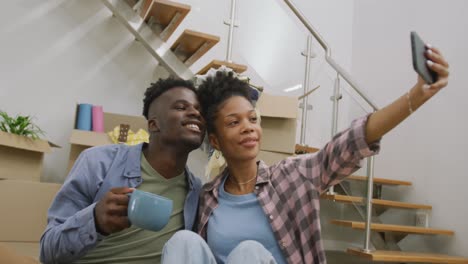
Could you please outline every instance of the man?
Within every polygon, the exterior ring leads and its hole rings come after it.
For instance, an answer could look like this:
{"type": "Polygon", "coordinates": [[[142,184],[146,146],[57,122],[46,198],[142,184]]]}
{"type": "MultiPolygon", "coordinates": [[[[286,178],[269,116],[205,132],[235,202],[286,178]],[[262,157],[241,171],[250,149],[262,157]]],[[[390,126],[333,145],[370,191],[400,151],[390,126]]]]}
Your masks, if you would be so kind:
{"type": "Polygon", "coordinates": [[[145,91],[143,115],[147,118],[150,137],[149,143],[135,146],[117,145],[103,146],[87,149],[80,155],[63,186],[55,198],[48,213],[48,225],[41,239],[41,262],[48,263],[159,263],[162,249],[166,241],[177,231],[183,229],[192,229],[195,220],[201,183],[199,179],[195,178],[185,166],[190,152],[199,147],[202,142],[205,130],[193,84],[188,81],[171,79],[160,80],[145,91]],[[169,222],[165,228],[158,232],[152,232],[131,226],[127,217],[128,196],[135,188],[154,193],[172,199],[174,208],[169,222]]]}

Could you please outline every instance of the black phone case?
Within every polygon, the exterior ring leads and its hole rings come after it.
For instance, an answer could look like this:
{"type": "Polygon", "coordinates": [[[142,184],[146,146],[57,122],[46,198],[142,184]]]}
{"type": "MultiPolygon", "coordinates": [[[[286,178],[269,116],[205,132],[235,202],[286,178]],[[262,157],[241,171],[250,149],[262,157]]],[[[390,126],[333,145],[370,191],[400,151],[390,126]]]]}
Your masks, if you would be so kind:
{"type": "Polygon", "coordinates": [[[437,81],[437,75],[433,70],[429,69],[426,63],[427,59],[425,56],[425,53],[427,49],[424,43],[421,39],[416,32],[412,31],[411,34],[412,57],[414,71],[415,70],[419,74],[426,83],[431,84],[437,81]]]}

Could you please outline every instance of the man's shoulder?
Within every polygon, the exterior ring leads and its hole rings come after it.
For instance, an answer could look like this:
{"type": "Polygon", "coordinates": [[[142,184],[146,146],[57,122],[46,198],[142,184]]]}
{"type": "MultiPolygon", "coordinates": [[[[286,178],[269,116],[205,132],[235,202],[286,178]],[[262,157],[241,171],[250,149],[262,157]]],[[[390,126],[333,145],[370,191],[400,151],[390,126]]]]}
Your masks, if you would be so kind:
{"type": "Polygon", "coordinates": [[[109,145],[97,146],[91,147],[84,150],[83,153],[88,156],[92,156],[111,155],[115,155],[118,151],[122,151],[125,148],[124,145],[116,144],[112,144],[114,145],[109,145]]]}
{"type": "Polygon", "coordinates": [[[120,158],[125,159],[130,155],[140,155],[141,151],[141,147],[137,145],[138,146],[130,146],[123,144],[113,144],[111,145],[96,146],[87,149],[83,151],[83,155],[87,156],[88,160],[101,161],[107,160],[111,161],[116,158],[120,158]]]}

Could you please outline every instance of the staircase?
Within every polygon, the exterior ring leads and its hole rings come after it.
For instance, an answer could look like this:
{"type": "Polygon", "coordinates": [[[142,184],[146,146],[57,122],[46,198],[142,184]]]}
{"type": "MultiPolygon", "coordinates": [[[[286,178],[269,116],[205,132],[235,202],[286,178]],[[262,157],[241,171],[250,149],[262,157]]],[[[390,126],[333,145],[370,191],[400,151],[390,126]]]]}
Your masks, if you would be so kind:
{"type": "MultiPolygon", "coordinates": [[[[195,74],[188,68],[219,42],[220,37],[209,34],[186,29],[171,46],[167,41],[191,10],[190,6],[172,1],[164,0],[102,0],[103,4],[112,11],[114,17],[127,28],[143,46],[158,62],[162,66],[172,75],[184,79],[191,79],[195,74]]],[[[205,74],[211,67],[216,69],[224,65],[233,69],[238,73],[244,72],[247,68],[247,66],[221,60],[214,60],[198,71],[197,74],[205,74]]]]}
{"type": "MultiPolygon", "coordinates": [[[[213,35],[188,29],[184,30],[174,43],[170,44],[167,41],[191,10],[190,6],[167,0],[102,0],[103,4],[112,12],[114,16],[157,61],[163,67],[172,75],[186,80],[195,76],[189,67],[218,43],[221,38],[213,35]]],[[[396,243],[408,235],[437,235],[454,236],[454,231],[441,229],[399,225],[382,224],[378,218],[381,213],[390,208],[410,210],[432,210],[432,206],[428,205],[386,200],[380,198],[382,185],[395,186],[412,186],[411,182],[379,178],[375,178],[374,182],[377,192],[371,203],[375,206],[371,227],[374,245],[378,249],[368,252],[355,248],[348,248],[346,253],[371,261],[378,261],[406,263],[468,263],[468,259],[443,255],[406,252],[400,251],[396,243]],[[397,250],[386,250],[385,247],[389,248],[397,250]],[[378,240],[382,243],[374,243],[378,240]]],[[[322,194],[321,198],[339,203],[353,204],[357,209],[361,211],[366,199],[359,196],[352,196],[345,193],[322,194]]],[[[208,64],[198,71],[197,74],[204,74],[212,68],[216,69],[224,65],[232,69],[237,73],[241,73],[247,70],[247,66],[222,60],[213,60],[208,64]]],[[[336,219],[331,219],[330,223],[359,230],[365,230],[365,222],[336,219]]],[[[310,153],[318,149],[296,145],[296,153],[310,153]]],[[[345,181],[367,182],[367,177],[359,176],[350,176],[345,181]]]]}
{"type": "MultiPolygon", "coordinates": [[[[348,248],[346,253],[371,261],[378,261],[404,263],[468,263],[468,259],[446,255],[400,251],[397,243],[409,235],[433,235],[454,236],[455,232],[451,230],[405,225],[397,225],[380,223],[379,215],[388,208],[411,210],[432,210],[432,206],[428,205],[402,202],[372,198],[373,209],[372,217],[373,221],[370,227],[374,237],[377,236],[392,250],[380,250],[375,243],[374,245],[378,250],[367,252],[359,248],[348,248]]],[[[366,198],[340,194],[329,194],[325,193],[320,198],[340,203],[353,204],[357,206],[364,206],[366,198]]],[[[358,230],[365,230],[366,222],[345,220],[339,219],[333,219],[329,222],[335,225],[342,226],[358,230]]],[[[410,186],[410,182],[379,178],[374,178],[374,184],[378,186],[384,185],[395,186],[410,186]]],[[[364,181],[366,177],[358,176],[350,176],[346,181],[364,181]]]]}
{"type": "MultiPolygon", "coordinates": [[[[468,263],[468,258],[456,257],[447,255],[400,251],[397,243],[409,235],[435,235],[454,236],[455,232],[451,230],[402,225],[384,224],[380,222],[379,216],[386,210],[390,208],[412,210],[432,210],[432,205],[410,203],[380,199],[382,186],[412,186],[411,182],[399,180],[380,178],[373,178],[374,189],[379,190],[374,196],[372,200],[373,210],[371,229],[373,233],[373,238],[382,243],[375,243],[374,246],[378,249],[368,252],[358,248],[347,248],[346,253],[369,261],[382,262],[413,263],[468,263]],[[378,248],[379,246],[393,249],[391,250],[385,250],[378,248]]],[[[360,208],[364,206],[366,198],[357,196],[348,195],[347,187],[340,185],[342,194],[334,193],[325,193],[321,195],[321,199],[328,200],[338,203],[352,204],[360,208]]],[[[334,225],[342,226],[358,230],[365,230],[366,222],[333,219],[329,222],[334,225]]],[[[319,149],[296,145],[296,153],[314,153],[319,149]]],[[[364,183],[367,181],[367,177],[353,175],[346,178],[345,182],[359,182],[364,183]]]]}

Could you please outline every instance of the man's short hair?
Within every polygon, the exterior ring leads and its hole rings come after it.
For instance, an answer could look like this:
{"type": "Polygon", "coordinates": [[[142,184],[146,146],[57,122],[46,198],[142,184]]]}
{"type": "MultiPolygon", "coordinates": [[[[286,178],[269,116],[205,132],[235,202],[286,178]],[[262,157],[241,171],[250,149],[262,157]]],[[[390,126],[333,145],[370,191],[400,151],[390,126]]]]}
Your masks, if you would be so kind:
{"type": "Polygon", "coordinates": [[[171,89],[177,87],[183,87],[193,91],[196,94],[196,90],[192,81],[191,81],[170,77],[165,79],[160,78],[156,83],[151,83],[150,87],[146,89],[144,96],[143,103],[144,103],[143,108],[143,114],[148,120],[148,114],[151,103],[162,94],[171,89]]]}

